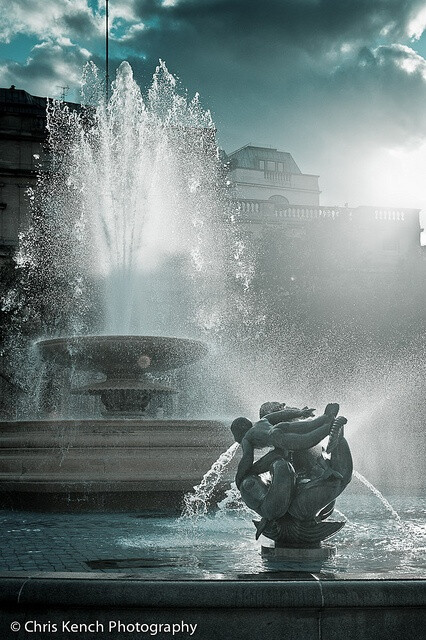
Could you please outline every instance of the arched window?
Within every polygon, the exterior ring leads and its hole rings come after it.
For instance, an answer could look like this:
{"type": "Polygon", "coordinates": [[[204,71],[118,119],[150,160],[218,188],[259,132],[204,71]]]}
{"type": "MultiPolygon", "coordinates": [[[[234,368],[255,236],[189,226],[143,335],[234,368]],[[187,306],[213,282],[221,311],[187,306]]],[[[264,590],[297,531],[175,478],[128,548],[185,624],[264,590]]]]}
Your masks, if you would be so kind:
{"type": "Polygon", "coordinates": [[[285,212],[289,206],[289,202],[287,198],[283,196],[279,195],[274,195],[269,198],[269,201],[273,203],[276,217],[283,217],[285,212]]]}

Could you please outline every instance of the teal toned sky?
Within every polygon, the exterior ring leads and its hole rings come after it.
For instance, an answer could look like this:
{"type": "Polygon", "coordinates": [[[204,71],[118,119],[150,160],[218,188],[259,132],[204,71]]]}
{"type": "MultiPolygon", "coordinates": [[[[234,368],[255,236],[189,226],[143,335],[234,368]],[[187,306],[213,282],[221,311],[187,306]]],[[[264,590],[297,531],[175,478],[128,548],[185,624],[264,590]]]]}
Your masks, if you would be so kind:
{"type": "MultiPolygon", "coordinates": [[[[110,75],[123,58],[132,64],[137,81],[145,88],[160,57],[190,93],[200,92],[202,104],[212,110],[221,146],[228,152],[249,142],[290,151],[303,172],[320,174],[321,204],[410,206],[426,209],[426,0],[203,0],[110,0],[110,75]]],[[[58,97],[66,85],[68,100],[79,100],[79,82],[83,65],[90,59],[104,66],[104,0],[10,0],[0,15],[0,86],[7,87],[12,84],[31,93],[58,97]]]]}

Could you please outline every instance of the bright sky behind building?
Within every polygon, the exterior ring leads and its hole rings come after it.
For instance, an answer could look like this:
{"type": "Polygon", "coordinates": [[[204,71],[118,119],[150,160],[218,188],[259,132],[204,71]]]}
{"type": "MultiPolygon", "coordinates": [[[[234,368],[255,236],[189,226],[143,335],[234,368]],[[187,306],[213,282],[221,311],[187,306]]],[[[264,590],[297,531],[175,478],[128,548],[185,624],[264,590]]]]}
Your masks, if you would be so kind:
{"type": "MultiPolygon", "coordinates": [[[[250,142],[291,152],[304,173],[320,174],[321,204],[399,206],[426,209],[426,0],[215,0],[110,0],[110,75],[124,58],[132,64],[137,79],[143,87],[148,84],[160,57],[191,94],[199,91],[203,106],[211,109],[218,131],[219,144],[228,152],[250,142]]],[[[14,85],[36,95],[60,96],[65,88],[67,100],[78,101],[82,66],[90,59],[103,68],[104,54],[105,5],[103,0],[10,0],[0,13],[0,86],[14,85]]]]}

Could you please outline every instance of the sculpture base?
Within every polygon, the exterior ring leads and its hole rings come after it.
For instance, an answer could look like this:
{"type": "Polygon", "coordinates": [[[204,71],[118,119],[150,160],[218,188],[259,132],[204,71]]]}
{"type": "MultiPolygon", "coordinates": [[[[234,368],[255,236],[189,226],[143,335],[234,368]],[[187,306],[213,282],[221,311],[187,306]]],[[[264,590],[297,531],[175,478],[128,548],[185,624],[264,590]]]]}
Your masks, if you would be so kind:
{"type": "Polygon", "coordinates": [[[336,555],[336,546],[330,545],[325,545],[317,547],[271,547],[261,546],[261,554],[264,559],[275,560],[284,562],[309,563],[318,563],[330,559],[336,555]]]}

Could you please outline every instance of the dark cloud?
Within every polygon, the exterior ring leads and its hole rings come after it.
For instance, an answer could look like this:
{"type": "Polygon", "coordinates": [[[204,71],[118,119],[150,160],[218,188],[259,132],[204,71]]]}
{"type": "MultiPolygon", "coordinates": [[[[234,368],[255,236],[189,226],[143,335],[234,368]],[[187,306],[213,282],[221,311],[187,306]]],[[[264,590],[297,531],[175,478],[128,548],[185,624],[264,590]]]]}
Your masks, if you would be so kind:
{"type": "Polygon", "coordinates": [[[67,14],[65,13],[62,18],[64,32],[69,34],[71,38],[79,40],[93,37],[93,35],[95,30],[93,16],[86,11],[76,11],[73,13],[67,14]]]}
{"type": "Polygon", "coordinates": [[[408,47],[399,45],[385,46],[381,45],[374,50],[364,47],[359,53],[356,59],[345,65],[340,66],[331,78],[329,85],[333,96],[337,96],[337,103],[332,106],[335,117],[340,113],[340,120],[344,116],[345,106],[353,104],[355,108],[351,110],[352,114],[352,128],[357,128],[357,133],[363,129],[369,132],[374,131],[374,139],[383,143],[403,144],[426,136],[426,61],[408,47]]]}
{"type": "Polygon", "coordinates": [[[246,42],[257,42],[263,39],[263,45],[266,49],[283,40],[286,45],[291,44],[310,52],[324,50],[341,42],[369,42],[380,35],[391,40],[406,37],[410,23],[424,5],[423,0],[269,0],[263,2],[256,0],[190,0],[177,2],[175,6],[164,6],[158,1],[151,0],[135,4],[135,10],[140,19],[151,24],[153,30],[176,32],[178,28],[207,43],[214,41],[237,51],[246,42]]]}
{"type": "Polygon", "coordinates": [[[146,83],[158,59],[163,58],[191,91],[199,90],[206,105],[211,107],[222,139],[230,147],[255,139],[274,145],[299,144],[297,134],[305,139],[307,130],[319,144],[334,131],[350,142],[356,130],[359,141],[395,144],[426,134],[423,112],[425,81],[420,65],[410,71],[403,64],[413,62],[413,51],[391,45],[395,38],[407,38],[410,23],[424,5],[424,1],[378,0],[299,0],[289,1],[227,0],[185,1],[167,8],[152,0],[135,5],[141,20],[148,24],[147,30],[135,35],[126,45],[147,56],[143,63],[136,57],[132,60],[139,82],[146,83]]]}
{"type": "MultiPolygon", "coordinates": [[[[423,59],[407,46],[414,31],[413,22],[425,4],[423,0],[199,0],[183,0],[170,7],[161,6],[160,2],[135,3],[134,10],[147,28],[126,40],[126,45],[136,53],[132,61],[139,83],[147,83],[158,58],[165,59],[171,71],[178,74],[191,92],[199,90],[204,105],[212,109],[221,144],[229,151],[249,142],[290,150],[304,171],[321,174],[321,185],[325,192],[323,202],[379,203],[394,202],[392,189],[384,190],[386,171],[392,167],[387,153],[397,148],[418,149],[426,140],[426,73],[423,59]],[[389,164],[377,173],[381,157],[389,164]],[[145,56],[143,63],[138,57],[139,52],[145,56]]],[[[407,200],[407,193],[421,193],[413,178],[395,196],[399,205],[422,206],[424,198],[407,200]]],[[[400,170],[405,170],[401,159],[400,170]]]]}

